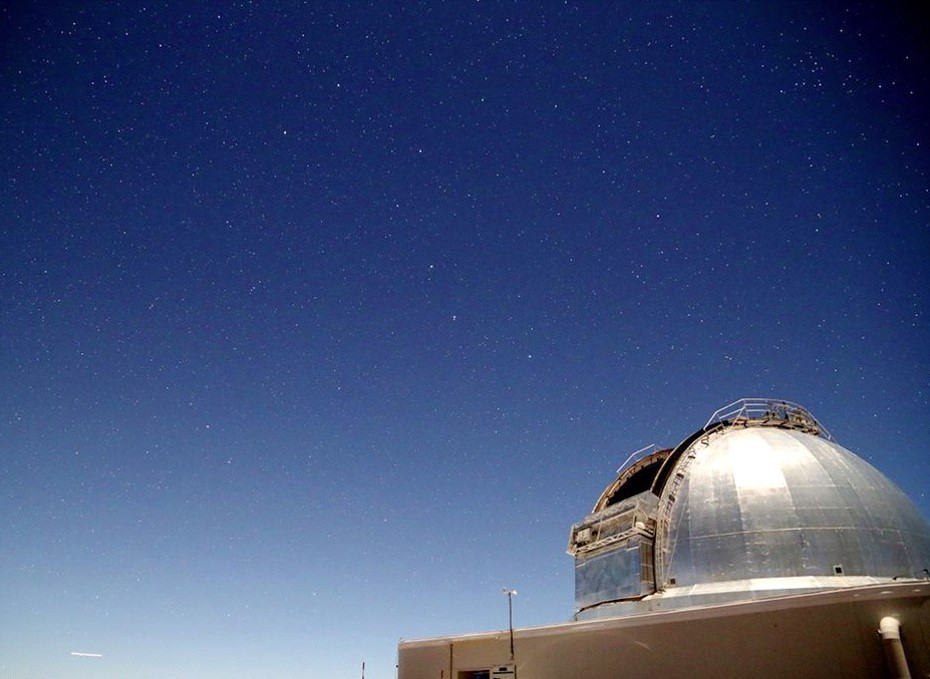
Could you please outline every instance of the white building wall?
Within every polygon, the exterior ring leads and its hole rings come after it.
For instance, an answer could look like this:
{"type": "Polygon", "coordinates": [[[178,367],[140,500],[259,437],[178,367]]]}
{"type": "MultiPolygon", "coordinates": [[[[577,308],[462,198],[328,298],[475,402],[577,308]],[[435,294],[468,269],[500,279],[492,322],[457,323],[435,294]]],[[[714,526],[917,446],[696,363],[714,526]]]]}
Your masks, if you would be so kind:
{"type": "MultiPolygon", "coordinates": [[[[882,645],[877,632],[879,621],[888,614],[899,619],[911,677],[930,677],[930,582],[912,582],[689,610],[520,630],[515,632],[515,655],[518,679],[616,679],[620,677],[686,677],[716,679],[755,677],[799,678],[804,677],[862,679],[888,676],[882,645]]],[[[509,663],[509,640],[506,632],[400,643],[398,679],[473,679],[475,671],[509,663]]]]}

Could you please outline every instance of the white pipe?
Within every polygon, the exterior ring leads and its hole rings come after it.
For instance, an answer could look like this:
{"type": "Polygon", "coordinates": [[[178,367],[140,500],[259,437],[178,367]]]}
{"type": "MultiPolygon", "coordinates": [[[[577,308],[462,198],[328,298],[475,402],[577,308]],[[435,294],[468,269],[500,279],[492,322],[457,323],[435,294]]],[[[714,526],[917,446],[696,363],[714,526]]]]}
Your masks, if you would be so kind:
{"type": "Polygon", "coordinates": [[[887,662],[891,673],[890,676],[896,679],[907,679],[911,678],[901,638],[899,620],[893,617],[887,616],[880,620],[879,631],[881,636],[887,662]]]}

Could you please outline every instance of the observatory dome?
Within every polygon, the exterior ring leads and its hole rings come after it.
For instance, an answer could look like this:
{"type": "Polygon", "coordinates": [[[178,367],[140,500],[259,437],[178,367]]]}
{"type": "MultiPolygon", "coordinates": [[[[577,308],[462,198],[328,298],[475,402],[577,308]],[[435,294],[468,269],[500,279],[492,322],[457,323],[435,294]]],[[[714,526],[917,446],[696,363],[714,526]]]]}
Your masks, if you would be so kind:
{"type": "Polygon", "coordinates": [[[640,451],[625,463],[584,521],[573,526],[569,546],[576,563],[576,618],[603,617],[756,599],[903,579],[930,578],[930,527],[904,493],[867,462],[836,443],[810,412],[792,403],[762,399],[744,399],[716,412],[707,424],[673,449],[640,451]]]}

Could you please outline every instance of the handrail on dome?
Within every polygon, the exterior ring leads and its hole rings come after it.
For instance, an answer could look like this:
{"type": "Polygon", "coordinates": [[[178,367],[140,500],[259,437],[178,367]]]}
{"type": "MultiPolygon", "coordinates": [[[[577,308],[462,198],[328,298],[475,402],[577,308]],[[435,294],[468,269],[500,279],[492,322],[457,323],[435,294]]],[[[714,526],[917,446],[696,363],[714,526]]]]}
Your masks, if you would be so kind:
{"type": "Polygon", "coordinates": [[[783,400],[760,398],[742,398],[716,411],[704,426],[705,430],[718,423],[730,425],[746,425],[750,424],[776,426],[801,430],[833,441],[833,437],[819,421],[803,406],[783,400]]]}
{"type": "Polygon", "coordinates": [[[629,467],[652,454],[658,450],[657,444],[652,443],[630,454],[626,460],[617,468],[617,475],[629,467]]]}

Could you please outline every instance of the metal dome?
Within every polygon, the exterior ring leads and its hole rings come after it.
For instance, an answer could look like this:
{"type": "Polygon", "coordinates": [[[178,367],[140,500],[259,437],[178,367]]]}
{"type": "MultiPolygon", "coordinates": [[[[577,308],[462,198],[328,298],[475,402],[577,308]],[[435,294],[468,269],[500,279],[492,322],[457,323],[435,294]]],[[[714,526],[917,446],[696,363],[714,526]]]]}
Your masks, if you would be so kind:
{"type": "Polygon", "coordinates": [[[576,557],[576,617],[600,617],[753,599],[930,575],[930,527],[903,492],[865,461],[833,441],[817,420],[800,406],[783,401],[745,399],[720,410],[704,427],[673,449],[655,450],[628,461],[598,500],[591,515],[573,528],[568,551],[576,557]]]}

